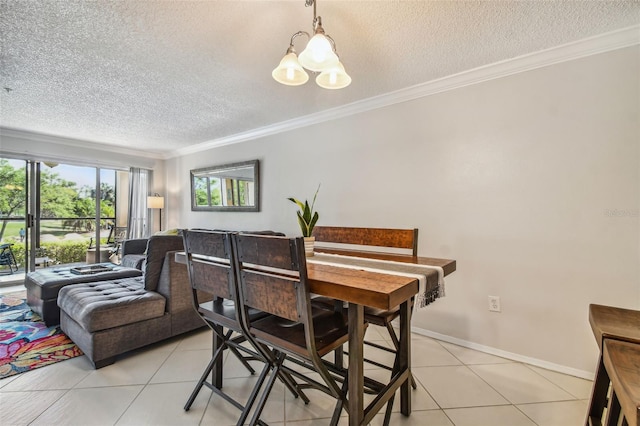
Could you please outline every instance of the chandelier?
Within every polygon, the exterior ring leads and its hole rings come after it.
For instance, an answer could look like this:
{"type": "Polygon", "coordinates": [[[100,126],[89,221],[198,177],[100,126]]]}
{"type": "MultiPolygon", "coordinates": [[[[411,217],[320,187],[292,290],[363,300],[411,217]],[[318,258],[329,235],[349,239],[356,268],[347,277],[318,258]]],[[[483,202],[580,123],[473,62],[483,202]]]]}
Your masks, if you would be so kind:
{"type": "Polygon", "coordinates": [[[320,16],[316,16],[316,0],[305,0],[305,6],[313,6],[313,26],[314,34],[312,38],[306,31],[299,31],[292,35],[289,47],[279,65],[272,72],[273,78],[280,83],[291,86],[298,86],[308,82],[309,76],[306,70],[319,73],[315,80],[319,86],[328,89],[340,89],[348,86],[352,81],[338,57],[334,40],[330,36],[325,34],[320,16]],[[305,34],[308,40],[306,47],[298,57],[294,48],[294,39],[305,34]]]}

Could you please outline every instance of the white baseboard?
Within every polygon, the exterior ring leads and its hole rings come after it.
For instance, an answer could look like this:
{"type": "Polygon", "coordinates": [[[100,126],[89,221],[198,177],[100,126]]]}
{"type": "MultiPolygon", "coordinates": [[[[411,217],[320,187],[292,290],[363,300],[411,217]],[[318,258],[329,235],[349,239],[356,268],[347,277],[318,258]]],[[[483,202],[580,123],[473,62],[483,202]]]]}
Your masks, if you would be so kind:
{"type": "Polygon", "coordinates": [[[586,371],[573,368],[526,356],[509,352],[491,347],[472,342],[466,341],[461,339],[416,327],[412,327],[412,332],[421,335],[449,343],[486,353],[515,361],[521,362],[565,374],[589,380],[593,380],[594,376],[593,372],[586,371]]]}

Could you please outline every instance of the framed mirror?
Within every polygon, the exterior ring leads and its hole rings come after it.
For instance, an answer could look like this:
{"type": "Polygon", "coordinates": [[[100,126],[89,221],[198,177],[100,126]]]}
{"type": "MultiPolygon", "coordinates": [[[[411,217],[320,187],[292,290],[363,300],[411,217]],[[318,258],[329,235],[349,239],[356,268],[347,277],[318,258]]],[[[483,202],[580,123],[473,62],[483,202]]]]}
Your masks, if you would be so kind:
{"type": "Polygon", "coordinates": [[[191,192],[191,206],[193,211],[250,211],[255,212],[259,211],[259,160],[248,161],[190,170],[191,192]]]}

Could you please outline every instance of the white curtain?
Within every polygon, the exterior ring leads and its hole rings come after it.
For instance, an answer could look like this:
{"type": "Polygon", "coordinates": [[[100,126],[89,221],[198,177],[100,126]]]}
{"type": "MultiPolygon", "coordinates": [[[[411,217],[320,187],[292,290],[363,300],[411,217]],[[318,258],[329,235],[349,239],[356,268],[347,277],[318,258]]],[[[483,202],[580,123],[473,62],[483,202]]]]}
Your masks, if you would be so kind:
{"type": "Polygon", "coordinates": [[[144,238],[148,237],[148,213],[147,204],[148,182],[148,170],[137,168],[131,168],[129,182],[129,202],[128,227],[127,238],[130,239],[144,238]]]}

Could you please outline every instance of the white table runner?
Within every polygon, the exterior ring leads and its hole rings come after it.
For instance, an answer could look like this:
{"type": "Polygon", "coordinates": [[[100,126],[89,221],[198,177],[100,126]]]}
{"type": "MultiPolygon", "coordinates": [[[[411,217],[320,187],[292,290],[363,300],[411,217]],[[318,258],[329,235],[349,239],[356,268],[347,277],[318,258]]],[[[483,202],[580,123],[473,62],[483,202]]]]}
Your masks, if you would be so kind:
{"type": "Polygon", "coordinates": [[[417,296],[417,303],[413,303],[415,308],[423,308],[437,299],[445,296],[444,279],[444,272],[442,267],[436,266],[401,262],[342,255],[323,253],[315,253],[314,256],[306,258],[307,263],[341,267],[352,269],[403,276],[418,279],[419,283],[419,290],[417,296]],[[437,274],[437,282],[434,278],[434,270],[437,274]]]}

